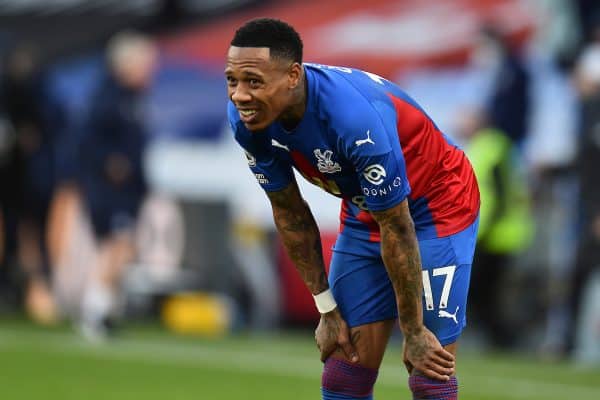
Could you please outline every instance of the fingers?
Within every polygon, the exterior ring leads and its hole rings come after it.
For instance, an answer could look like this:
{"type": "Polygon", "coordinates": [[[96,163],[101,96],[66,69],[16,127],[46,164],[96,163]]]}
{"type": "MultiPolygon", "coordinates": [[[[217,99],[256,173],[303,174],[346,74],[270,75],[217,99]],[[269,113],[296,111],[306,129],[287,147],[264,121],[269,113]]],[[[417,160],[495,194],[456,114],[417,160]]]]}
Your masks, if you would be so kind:
{"type": "Polygon", "coordinates": [[[455,361],[455,356],[450,352],[444,348],[442,347],[438,347],[440,348],[436,349],[435,353],[443,359],[448,361],[453,362],[455,361]]]}
{"type": "Polygon", "coordinates": [[[358,362],[359,360],[358,354],[354,346],[347,337],[344,339],[339,341],[339,345],[346,356],[348,360],[349,360],[354,363],[358,362]]]}
{"type": "Polygon", "coordinates": [[[445,368],[448,368],[453,369],[455,364],[455,362],[435,355],[431,357],[431,359],[435,364],[445,368]]]}
{"type": "Polygon", "coordinates": [[[336,343],[333,343],[329,345],[325,345],[321,346],[317,341],[317,347],[320,352],[320,358],[323,363],[336,349],[340,349],[348,360],[354,363],[358,362],[359,360],[358,352],[356,350],[354,346],[349,339],[342,339],[336,343]]]}
{"type": "Polygon", "coordinates": [[[325,362],[328,357],[335,351],[336,346],[326,346],[322,348],[319,347],[320,353],[320,358],[321,362],[325,362]]]}
{"type": "Polygon", "coordinates": [[[431,369],[426,368],[424,369],[419,369],[419,372],[425,376],[431,379],[433,379],[446,382],[450,379],[450,376],[448,375],[441,374],[431,369]]]}
{"type": "Polygon", "coordinates": [[[431,332],[425,329],[424,334],[420,336],[416,336],[409,341],[405,341],[405,357],[412,365],[420,373],[429,378],[443,381],[447,381],[455,372],[455,358],[454,354],[443,347],[431,332]],[[415,348],[421,348],[421,351],[415,353],[411,350],[415,348]]]}
{"type": "Polygon", "coordinates": [[[409,361],[407,354],[406,340],[404,338],[403,345],[403,362],[410,376],[414,368],[413,364],[409,361]]]}
{"type": "Polygon", "coordinates": [[[454,364],[448,361],[444,360],[436,360],[432,359],[422,363],[422,365],[417,366],[417,369],[426,376],[430,378],[439,380],[443,381],[447,381],[454,373],[454,364]]]}
{"type": "Polygon", "coordinates": [[[407,360],[409,359],[404,359],[403,362],[406,368],[408,373],[411,374],[414,369],[414,367],[410,361],[407,360]]]}
{"type": "Polygon", "coordinates": [[[453,366],[448,367],[441,365],[438,363],[431,361],[427,363],[427,367],[431,370],[441,375],[448,376],[448,377],[454,374],[454,370],[453,366]]]}
{"type": "Polygon", "coordinates": [[[320,352],[320,357],[323,362],[335,351],[339,349],[344,354],[346,359],[353,363],[359,362],[358,353],[350,337],[350,330],[340,314],[334,310],[334,312],[322,315],[318,326],[315,332],[315,339],[320,352]]]}

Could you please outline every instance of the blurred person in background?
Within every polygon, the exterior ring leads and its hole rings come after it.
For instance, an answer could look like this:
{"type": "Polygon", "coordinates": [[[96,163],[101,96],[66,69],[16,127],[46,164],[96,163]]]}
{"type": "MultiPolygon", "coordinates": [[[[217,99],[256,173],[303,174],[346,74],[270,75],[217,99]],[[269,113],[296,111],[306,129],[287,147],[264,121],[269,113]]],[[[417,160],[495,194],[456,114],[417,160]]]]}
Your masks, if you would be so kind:
{"type": "Polygon", "coordinates": [[[520,167],[520,158],[516,146],[506,134],[489,123],[483,110],[474,108],[461,110],[457,133],[464,144],[464,148],[473,166],[480,189],[481,201],[478,241],[474,259],[471,280],[470,296],[472,321],[484,334],[487,341],[493,346],[507,348],[514,346],[519,336],[510,322],[502,302],[507,276],[514,264],[515,257],[524,251],[532,242],[534,231],[534,223],[530,209],[530,199],[525,175],[520,167]]]}
{"type": "Polygon", "coordinates": [[[598,28],[600,24],[600,4],[595,0],[574,0],[575,9],[578,11],[580,29],[583,37],[583,45],[585,46],[587,43],[600,40],[598,28]]]}
{"type": "Polygon", "coordinates": [[[6,166],[3,178],[3,216],[6,242],[3,268],[12,268],[8,265],[20,264],[24,273],[25,283],[25,306],[30,316],[35,320],[42,323],[52,323],[56,318],[56,311],[50,288],[50,265],[47,238],[47,226],[49,209],[54,190],[54,144],[64,124],[62,109],[49,97],[44,84],[44,75],[34,47],[25,44],[16,46],[8,55],[4,71],[0,102],[15,133],[15,144],[10,161],[6,166]]]}
{"type": "Polygon", "coordinates": [[[576,260],[569,292],[569,314],[572,321],[565,345],[567,353],[572,352],[576,346],[576,340],[580,323],[580,314],[582,306],[582,297],[592,273],[600,269],[600,188],[598,176],[600,169],[600,23],[596,29],[595,40],[587,45],[584,49],[576,64],[574,72],[574,81],[579,95],[580,107],[580,131],[577,155],[575,165],[580,194],[579,209],[580,216],[579,233],[576,260]]]}
{"type": "Polygon", "coordinates": [[[20,207],[20,200],[21,174],[22,166],[20,154],[16,140],[16,134],[6,110],[4,90],[0,85],[0,181],[2,185],[0,192],[0,228],[0,246],[0,305],[14,307],[19,303],[15,275],[18,269],[14,264],[16,260],[17,240],[17,211],[20,207]]]}
{"type": "Polygon", "coordinates": [[[355,69],[302,63],[302,41],[295,29],[282,21],[265,18],[249,21],[237,30],[230,44],[225,72],[229,95],[228,117],[236,139],[246,152],[249,166],[270,200],[275,224],[289,255],[314,298],[321,317],[315,336],[324,366],[322,377],[322,395],[324,399],[370,399],[387,343],[397,319],[404,336],[404,361],[410,375],[409,386],[415,399],[437,398],[456,399],[459,390],[454,367],[457,342],[464,327],[469,279],[477,232],[479,196],[475,175],[464,153],[444,136],[416,103],[392,83],[376,75],[355,69]],[[343,199],[339,234],[335,246],[328,278],[325,271],[319,230],[311,212],[299,191],[292,168],[296,169],[312,183],[343,199]]]}
{"type": "Polygon", "coordinates": [[[530,110],[530,76],[517,50],[511,46],[499,30],[492,25],[485,25],[480,29],[472,57],[474,63],[489,74],[491,87],[486,106],[486,112],[491,125],[504,132],[516,145],[521,145],[527,133],[527,127],[530,110]]]}
{"type": "Polygon", "coordinates": [[[83,199],[97,240],[97,263],[91,271],[83,296],[81,311],[80,330],[91,339],[100,339],[104,338],[121,311],[120,286],[126,267],[134,258],[134,229],[139,209],[147,191],[147,183],[144,175],[143,158],[147,139],[146,120],[146,92],[152,83],[157,61],[157,49],[149,38],[134,32],[124,32],[116,35],[109,41],[106,54],[107,74],[99,81],[84,126],[85,131],[80,150],[81,164],[81,187],[83,199]]]}

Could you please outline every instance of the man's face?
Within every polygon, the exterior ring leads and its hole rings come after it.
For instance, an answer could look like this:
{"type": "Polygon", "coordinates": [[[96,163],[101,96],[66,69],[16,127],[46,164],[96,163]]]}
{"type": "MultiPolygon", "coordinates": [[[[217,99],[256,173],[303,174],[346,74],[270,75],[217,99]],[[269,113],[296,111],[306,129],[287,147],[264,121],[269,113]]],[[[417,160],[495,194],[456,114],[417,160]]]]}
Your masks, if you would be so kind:
{"type": "Polygon", "coordinates": [[[239,47],[231,46],[228,52],[225,72],[228,88],[228,96],[237,108],[241,120],[249,131],[260,131],[275,121],[289,106],[291,98],[291,88],[297,84],[298,75],[290,72],[290,64],[278,59],[270,59],[270,48],[239,47]]]}

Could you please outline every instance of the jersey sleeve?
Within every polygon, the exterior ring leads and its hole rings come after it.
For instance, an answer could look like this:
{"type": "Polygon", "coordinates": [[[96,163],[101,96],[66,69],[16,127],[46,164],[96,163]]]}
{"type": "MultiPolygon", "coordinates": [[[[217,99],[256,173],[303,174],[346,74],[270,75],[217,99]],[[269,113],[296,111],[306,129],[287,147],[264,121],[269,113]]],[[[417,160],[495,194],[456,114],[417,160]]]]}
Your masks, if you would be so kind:
{"type": "Polygon", "coordinates": [[[245,128],[237,115],[235,108],[231,102],[228,103],[228,120],[236,140],[243,149],[250,169],[256,178],[261,187],[267,192],[272,192],[282,190],[295,180],[292,168],[289,162],[278,157],[273,153],[269,136],[264,132],[252,133],[245,128]]]}
{"type": "Polygon", "coordinates": [[[352,133],[343,135],[343,146],[347,156],[355,168],[366,204],[369,210],[378,211],[388,209],[400,203],[409,195],[411,190],[407,176],[405,161],[398,137],[397,130],[395,126],[396,116],[384,107],[379,109],[365,100],[360,101],[359,112],[354,111],[342,124],[344,131],[352,133]]]}

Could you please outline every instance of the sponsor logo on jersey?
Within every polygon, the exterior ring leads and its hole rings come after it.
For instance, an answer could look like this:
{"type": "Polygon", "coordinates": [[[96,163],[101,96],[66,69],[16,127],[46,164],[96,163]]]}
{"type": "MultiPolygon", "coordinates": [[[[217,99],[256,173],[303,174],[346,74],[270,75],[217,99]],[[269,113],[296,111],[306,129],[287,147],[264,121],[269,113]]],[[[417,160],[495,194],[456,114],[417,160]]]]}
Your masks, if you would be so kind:
{"type": "Polygon", "coordinates": [[[459,306],[457,306],[455,311],[456,312],[452,314],[444,310],[440,310],[438,313],[438,317],[443,318],[449,318],[453,320],[456,324],[458,324],[457,315],[459,308],[459,306]]]}
{"type": "Polygon", "coordinates": [[[252,167],[256,166],[256,159],[252,154],[247,151],[244,151],[248,162],[248,164],[251,168],[252,167]]]}
{"type": "Polygon", "coordinates": [[[360,139],[355,141],[355,145],[358,147],[364,144],[369,143],[375,145],[375,143],[370,137],[370,130],[366,130],[368,131],[366,132],[367,138],[365,139],[360,139]]]}
{"type": "Polygon", "coordinates": [[[332,160],[333,153],[331,150],[327,150],[323,151],[319,149],[315,149],[314,154],[317,159],[318,164],[317,165],[319,171],[323,173],[330,173],[328,174],[335,173],[341,171],[341,166],[336,162],[332,160]]]}
{"type": "Polygon", "coordinates": [[[363,175],[367,181],[375,185],[381,185],[386,177],[386,172],[383,166],[379,164],[373,164],[365,168],[363,175]]]}
{"type": "Polygon", "coordinates": [[[392,193],[394,189],[401,188],[402,180],[398,175],[392,182],[384,186],[374,187],[368,188],[370,187],[363,187],[362,190],[364,195],[368,197],[385,196],[392,193]]]}
{"type": "Polygon", "coordinates": [[[261,184],[269,184],[269,180],[266,178],[264,174],[260,173],[256,173],[254,174],[256,178],[260,185],[261,184]]]}

